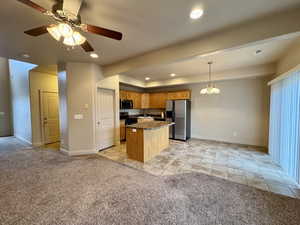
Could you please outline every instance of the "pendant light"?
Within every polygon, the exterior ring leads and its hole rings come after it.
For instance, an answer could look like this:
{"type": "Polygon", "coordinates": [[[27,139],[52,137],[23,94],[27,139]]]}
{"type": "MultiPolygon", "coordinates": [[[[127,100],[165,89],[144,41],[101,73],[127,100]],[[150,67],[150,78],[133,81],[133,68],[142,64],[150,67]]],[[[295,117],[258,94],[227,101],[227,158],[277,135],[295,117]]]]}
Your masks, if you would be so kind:
{"type": "Polygon", "coordinates": [[[208,62],[209,68],[209,82],[206,88],[202,89],[200,92],[200,94],[204,95],[219,94],[220,94],[220,89],[216,88],[214,84],[212,83],[211,76],[211,67],[213,63],[214,62],[208,62]]]}

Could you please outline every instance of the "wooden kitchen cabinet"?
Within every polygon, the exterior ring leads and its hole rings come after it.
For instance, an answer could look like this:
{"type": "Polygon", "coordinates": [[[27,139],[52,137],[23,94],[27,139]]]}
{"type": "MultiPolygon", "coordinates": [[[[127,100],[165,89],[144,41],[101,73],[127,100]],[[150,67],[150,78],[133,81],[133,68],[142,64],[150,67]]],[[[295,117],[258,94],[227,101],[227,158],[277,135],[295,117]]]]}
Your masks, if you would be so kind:
{"type": "Polygon", "coordinates": [[[168,100],[180,100],[189,99],[191,98],[191,94],[190,90],[182,90],[184,91],[180,91],[168,92],[167,97],[168,100]]]}
{"type": "Polygon", "coordinates": [[[141,93],[130,91],[120,91],[120,97],[122,101],[124,99],[131,100],[133,101],[133,108],[136,109],[140,109],[141,107],[141,93]]]}
{"type": "Polygon", "coordinates": [[[128,100],[133,100],[134,98],[134,94],[135,92],[130,91],[126,91],[126,95],[128,100]]]}
{"type": "Polygon", "coordinates": [[[120,139],[121,141],[126,139],[126,131],[125,120],[120,120],[120,139]]]}
{"type": "Polygon", "coordinates": [[[120,89],[119,95],[121,100],[126,100],[127,98],[127,91],[121,90],[120,89]]]}
{"type": "Polygon", "coordinates": [[[186,90],[170,92],[148,93],[142,93],[131,91],[120,90],[120,99],[122,100],[126,99],[127,100],[132,100],[133,102],[133,108],[136,109],[164,109],[166,106],[166,101],[169,100],[180,100],[189,99],[191,98],[191,94],[190,90],[186,90]]]}
{"type": "Polygon", "coordinates": [[[151,108],[164,109],[166,106],[167,97],[167,93],[166,92],[163,92],[159,93],[150,93],[150,104],[149,108],[151,108]]]}
{"type": "Polygon", "coordinates": [[[148,93],[142,93],[141,96],[141,108],[144,109],[148,109],[150,106],[150,94],[148,93]]]}
{"type": "Polygon", "coordinates": [[[141,93],[135,92],[133,94],[133,108],[138,109],[142,108],[141,107],[141,93]]]}

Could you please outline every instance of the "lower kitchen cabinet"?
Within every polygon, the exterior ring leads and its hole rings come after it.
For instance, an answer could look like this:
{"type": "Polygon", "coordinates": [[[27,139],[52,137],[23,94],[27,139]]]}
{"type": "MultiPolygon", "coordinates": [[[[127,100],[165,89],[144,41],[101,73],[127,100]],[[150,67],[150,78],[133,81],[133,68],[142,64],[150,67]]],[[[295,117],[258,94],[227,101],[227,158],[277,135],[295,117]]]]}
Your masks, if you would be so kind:
{"type": "Polygon", "coordinates": [[[120,120],[120,139],[121,141],[126,139],[126,129],[125,120],[123,119],[124,120],[120,120]]]}

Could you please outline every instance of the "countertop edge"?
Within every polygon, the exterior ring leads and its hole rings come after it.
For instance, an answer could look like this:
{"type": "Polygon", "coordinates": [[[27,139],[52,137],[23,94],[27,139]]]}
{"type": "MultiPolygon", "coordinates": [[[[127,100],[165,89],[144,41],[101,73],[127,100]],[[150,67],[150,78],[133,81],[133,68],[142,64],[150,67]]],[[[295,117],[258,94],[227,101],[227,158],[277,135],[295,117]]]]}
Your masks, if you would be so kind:
{"type": "Polygon", "coordinates": [[[163,127],[175,125],[175,124],[173,121],[172,123],[164,124],[158,125],[160,126],[148,127],[140,127],[133,125],[135,124],[131,125],[127,125],[126,128],[136,129],[140,129],[149,130],[158,129],[163,127]]]}

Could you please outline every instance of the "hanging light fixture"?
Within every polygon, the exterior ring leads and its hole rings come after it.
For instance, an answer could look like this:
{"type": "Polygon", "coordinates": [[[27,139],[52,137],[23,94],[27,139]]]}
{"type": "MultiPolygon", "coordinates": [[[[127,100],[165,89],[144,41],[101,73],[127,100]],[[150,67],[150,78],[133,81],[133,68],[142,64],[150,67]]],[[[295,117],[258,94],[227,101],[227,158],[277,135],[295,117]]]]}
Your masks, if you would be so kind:
{"type": "Polygon", "coordinates": [[[83,44],[86,40],[87,39],[78,32],[79,31],[74,31],[71,26],[65,23],[59,23],[61,24],[51,26],[47,28],[47,30],[52,37],[56,40],[59,41],[62,39],[63,39],[63,44],[70,46],[78,46],[83,44]]]}
{"type": "Polygon", "coordinates": [[[55,26],[51,26],[47,28],[47,30],[49,33],[55,40],[60,41],[61,37],[62,37],[61,33],[60,33],[57,25],[53,25],[55,26]]]}
{"type": "Polygon", "coordinates": [[[73,30],[71,26],[66,23],[59,23],[58,28],[59,31],[63,37],[67,38],[72,36],[73,34],[73,30]]]}
{"type": "Polygon", "coordinates": [[[211,76],[211,67],[213,63],[214,62],[208,62],[209,68],[209,82],[206,88],[203,88],[200,92],[200,94],[207,95],[216,94],[220,94],[220,89],[216,88],[214,84],[212,83],[211,76]]]}

